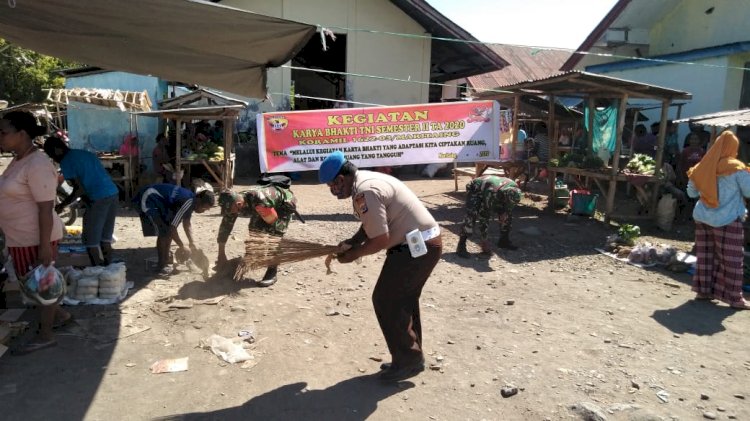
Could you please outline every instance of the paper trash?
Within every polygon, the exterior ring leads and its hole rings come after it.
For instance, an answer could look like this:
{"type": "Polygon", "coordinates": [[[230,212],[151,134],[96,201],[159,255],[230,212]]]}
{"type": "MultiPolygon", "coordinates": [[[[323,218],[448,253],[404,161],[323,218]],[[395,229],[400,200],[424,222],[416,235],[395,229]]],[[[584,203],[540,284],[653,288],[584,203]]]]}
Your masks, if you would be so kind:
{"type": "Polygon", "coordinates": [[[188,357],[182,357],[184,358],[169,359],[165,359],[159,360],[152,364],[150,368],[152,374],[181,372],[188,370],[188,357]]]}

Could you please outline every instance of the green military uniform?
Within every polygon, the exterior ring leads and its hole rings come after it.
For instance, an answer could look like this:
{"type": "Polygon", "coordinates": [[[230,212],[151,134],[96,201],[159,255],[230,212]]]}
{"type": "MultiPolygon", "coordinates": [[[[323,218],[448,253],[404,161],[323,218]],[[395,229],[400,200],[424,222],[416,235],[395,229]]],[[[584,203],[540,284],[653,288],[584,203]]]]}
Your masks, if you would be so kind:
{"type": "Polygon", "coordinates": [[[512,210],[519,203],[522,196],[522,192],[515,182],[508,178],[491,175],[486,175],[474,179],[466,185],[467,193],[466,209],[467,213],[464,221],[461,235],[465,245],[465,238],[471,235],[476,227],[481,240],[486,240],[488,236],[488,230],[490,219],[497,215],[500,222],[500,237],[499,246],[507,245],[513,248],[508,239],[512,224],[512,210]]]}
{"type": "Polygon", "coordinates": [[[271,185],[260,186],[259,184],[242,193],[228,192],[222,192],[219,197],[219,203],[222,215],[217,242],[226,244],[238,216],[250,218],[248,228],[263,231],[275,235],[282,236],[286,231],[293,215],[296,210],[296,199],[293,193],[288,189],[271,185]],[[269,224],[264,221],[255,209],[258,205],[276,210],[278,218],[273,224],[269,224]],[[232,206],[237,200],[239,193],[244,197],[245,206],[239,212],[234,214],[230,213],[232,206]]]}

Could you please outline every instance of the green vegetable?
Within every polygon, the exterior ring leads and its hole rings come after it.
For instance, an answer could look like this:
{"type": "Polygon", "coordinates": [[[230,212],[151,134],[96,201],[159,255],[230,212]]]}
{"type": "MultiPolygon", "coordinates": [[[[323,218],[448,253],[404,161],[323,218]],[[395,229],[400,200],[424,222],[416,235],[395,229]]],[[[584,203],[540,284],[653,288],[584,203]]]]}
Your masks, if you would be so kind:
{"type": "Polygon", "coordinates": [[[641,232],[639,226],[635,225],[627,224],[622,224],[618,230],[618,237],[625,243],[629,245],[634,245],[634,239],[640,236],[641,232]]]}
{"type": "Polygon", "coordinates": [[[548,163],[550,167],[559,167],[560,165],[560,160],[555,158],[551,159],[550,159],[548,163]]]}
{"type": "Polygon", "coordinates": [[[582,168],[591,169],[599,169],[603,167],[604,163],[602,159],[596,156],[588,156],[582,161],[581,166],[582,168]]]}
{"type": "Polygon", "coordinates": [[[634,173],[648,175],[654,174],[655,168],[655,160],[651,157],[647,155],[641,154],[634,154],[631,158],[626,167],[629,171],[634,173]]]}

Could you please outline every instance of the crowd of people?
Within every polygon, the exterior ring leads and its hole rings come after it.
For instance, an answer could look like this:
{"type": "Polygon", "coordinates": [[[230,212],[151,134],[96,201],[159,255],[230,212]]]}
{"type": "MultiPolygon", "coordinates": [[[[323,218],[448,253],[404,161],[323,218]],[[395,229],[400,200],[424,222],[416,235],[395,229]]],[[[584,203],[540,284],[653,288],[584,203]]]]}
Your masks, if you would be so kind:
{"type": "MultiPolygon", "coordinates": [[[[393,360],[381,365],[380,377],[387,382],[408,378],[425,369],[419,301],[421,292],[442,254],[442,229],[418,197],[401,181],[385,173],[359,169],[338,150],[323,160],[318,172],[319,179],[337,199],[350,199],[360,228],[338,246],[337,261],[347,264],[361,257],[385,251],[386,256],[372,293],[373,308],[393,360]]],[[[70,148],[64,140],[54,136],[47,138],[41,151],[32,141],[46,132],[29,113],[11,112],[0,119],[0,147],[15,156],[0,178],[0,225],[17,275],[23,279],[35,266],[53,266],[64,227],[56,213],[55,192],[58,182],[57,163],[63,178],[74,185],[73,198],[84,197],[87,208],[83,225],[83,239],[92,265],[107,265],[114,261],[112,245],[118,202],[118,191],[94,153],[70,148]]],[[[729,130],[720,135],[705,153],[702,135],[697,129],[687,136],[688,145],[681,153],[674,151],[672,157],[681,172],[684,168],[687,194],[698,201],[694,210],[697,262],[693,288],[699,300],[718,299],[737,309],[750,309],[742,294],[744,251],[744,220],[746,213],[744,198],[750,197],[750,171],[737,157],[739,141],[729,130]]],[[[218,232],[218,267],[227,263],[226,245],[238,217],[248,217],[250,228],[283,237],[294,215],[301,220],[289,177],[265,176],[244,192],[221,191],[217,199],[212,190],[193,191],[178,185],[163,182],[144,186],[134,197],[131,203],[140,216],[144,236],[156,236],[157,275],[170,276],[170,252],[173,242],[184,255],[197,249],[191,223],[192,213],[203,213],[218,204],[222,218],[218,232]],[[181,224],[187,239],[187,247],[177,231],[181,224]]],[[[516,250],[510,239],[513,210],[524,195],[513,179],[486,174],[468,182],[465,213],[456,254],[462,258],[470,257],[465,243],[478,230],[482,258],[490,258],[492,251],[488,236],[489,223],[496,218],[500,229],[498,249],[516,250]]],[[[53,300],[35,300],[41,316],[37,337],[13,350],[19,356],[56,345],[53,329],[69,324],[73,317],[59,306],[61,296],[53,300]]],[[[169,161],[167,136],[159,135],[153,155],[155,164],[169,161]]],[[[278,266],[269,266],[257,285],[270,286],[277,282],[278,266]]],[[[547,133],[542,126],[535,131],[536,138],[544,140],[547,133]]],[[[574,147],[581,133],[570,131],[570,143],[574,147]]]]}

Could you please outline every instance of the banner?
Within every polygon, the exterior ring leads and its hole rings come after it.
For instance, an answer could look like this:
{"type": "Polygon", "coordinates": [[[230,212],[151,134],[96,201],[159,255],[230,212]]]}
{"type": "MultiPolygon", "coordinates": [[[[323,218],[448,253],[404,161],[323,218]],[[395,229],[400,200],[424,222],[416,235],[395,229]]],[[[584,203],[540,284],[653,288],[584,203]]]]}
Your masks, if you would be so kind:
{"type": "Polygon", "coordinates": [[[257,119],[260,163],[261,171],[272,173],[317,170],[327,155],[336,150],[340,150],[360,168],[432,163],[465,162],[499,159],[499,104],[494,101],[464,102],[383,107],[334,109],[264,113],[257,119]]]}

